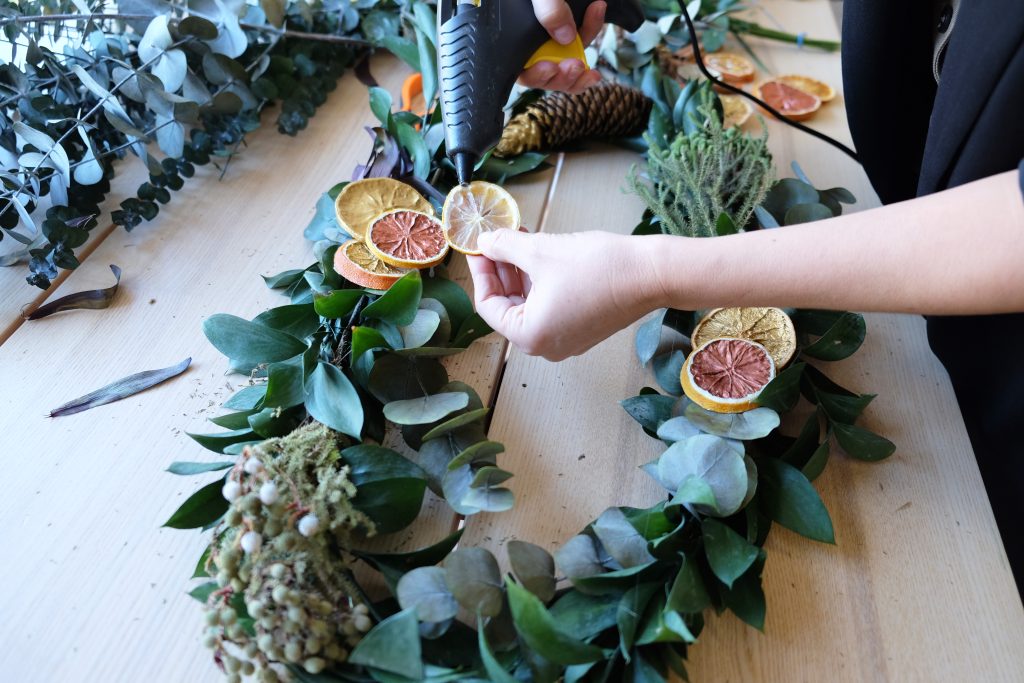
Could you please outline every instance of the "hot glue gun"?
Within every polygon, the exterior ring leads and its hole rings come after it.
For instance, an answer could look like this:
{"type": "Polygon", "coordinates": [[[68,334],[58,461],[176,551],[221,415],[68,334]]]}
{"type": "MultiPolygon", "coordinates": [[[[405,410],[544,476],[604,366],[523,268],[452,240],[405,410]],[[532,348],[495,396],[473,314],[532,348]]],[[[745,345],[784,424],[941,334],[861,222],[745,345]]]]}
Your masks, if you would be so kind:
{"type": "MultiPolygon", "coordinates": [[[[521,71],[539,61],[561,61],[565,59],[578,59],[587,65],[580,36],[570,45],[562,45],[553,40],[535,16],[531,0],[438,0],[438,32],[440,96],[448,155],[455,167],[460,185],[469,182],[476,164],[500,139],[504,123],[503,108],[521,71]]],[[[645,19],[639,0],[607,0],[606,21],[630,31],[636,31],[645,19]]],[[[597,0],[567,0],[578,28],[582,24],[586,9],[597,0]]]]}

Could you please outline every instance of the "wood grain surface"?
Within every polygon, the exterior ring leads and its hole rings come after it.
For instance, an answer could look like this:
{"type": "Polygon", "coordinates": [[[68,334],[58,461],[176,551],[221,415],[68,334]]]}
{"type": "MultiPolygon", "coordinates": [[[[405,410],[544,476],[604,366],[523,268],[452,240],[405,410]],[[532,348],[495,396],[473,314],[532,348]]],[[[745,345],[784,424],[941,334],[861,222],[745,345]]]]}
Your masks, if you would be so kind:
{"type": "MultiPolygon", "coordinates": [[[[268,126],[257,132],[222,182],[214,169],[202,169],[157,219],[132,231],[113,230],[50,297],[110,284],[109,262],[124,267],[122,290],[110,310],[67,313],[19,326],[2,342],[22,302],[0,306],[0,455],[6,487],[0,501],[0,546],[7,561],[0,563],[0,670],[4,681],[215,681],[221,678],[201,644],[202,613],[185,592],[204,537],[158,526],[208,477],[179,478],[161,471],[174,460],[214,459],[183,432],[218,430],[204,421],[245,379],[225,375],[226,361],[202,336],[201,321],[217,311],[250,317],[283,301],[257,276],[307,264],[313,257],[300,234],[320,193],[349,174],[369,151],[363,126],[371,120],[364,87],[348,74],[297,140],[279,135],[268,126]],[[188,356],[194,360],[187,374],[134,398],[54,421],[43,417],[50,408],[131,372],[170,365],[188,356]]],[[[871,315],[867,345],[853,360],[829,368],[838,382],[879,393],[865,423],[898,443],[899,452],[884,464],[866,464],[837,456],[817,483],[836,523],[837,546],[815,544],[780,529],[771,536],[765,579],[769,610],[765,635],[728,616],[712,618],[691,657],[694,681],[1024,681],[1024,615],[948,380],[927,346],[920,318],[871,315]]],[[[494,334],[448,362],[450,374],[495,397],[490,437],[506,444],[501,466],[515,473],[516,508],[508,513],[470,518],[465,543],[489,546],[504,560],[504,542],[519,537],[554,549],[610,504],[649,505],[661,494],[637,467],[660,452],[617,404],[653,379],[636,362],[630,328],[583,356],[557,365],[512,351],[502,376],[507,344],[494,334]]],[[[641,212],[637,198],[620,194],[625,172],[637,157],[619,149],[598,147],[566,156],[558,175],[548,170],[510,186],[530,227],[566,232],[585,226],[628,232],[641,212]]],[[[870,207],[876,201],[859,167],[828,146],[772,123],[770,143],[783,175],[795,157],[818,186],[843,185],[870,207]]],[[[800,72],[840,85],[838,56],[757,42],[758,53],[777,73],[800,72]]],[[[827,3],[772,0],[763,4],[787,30],[834,38],[835,24],[827,3]]],[[[435,502],[414,532],[389,539],[414,546],[429,543],[455,523],[450,511],[435,502]]],[[[819,129],[848,140],[840,97],[812,122],[819,129]]],[[[405,72],[394,59],[374,61],[374,74],[395,94],[405,72]]],[[[451,274],[468,285],[462,259],[454,261],[451,274]]]]}

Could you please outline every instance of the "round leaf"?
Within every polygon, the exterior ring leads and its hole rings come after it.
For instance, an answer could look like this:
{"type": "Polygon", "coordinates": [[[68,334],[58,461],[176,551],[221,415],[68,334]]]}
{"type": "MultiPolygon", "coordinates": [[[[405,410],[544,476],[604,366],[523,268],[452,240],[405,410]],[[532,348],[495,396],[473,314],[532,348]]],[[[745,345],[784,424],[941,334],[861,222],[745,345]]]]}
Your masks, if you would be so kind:
{"type": "Polygon", "coordinates": [[[657,431],[657,436],[664,441],[672,443],[685,440],[702,432],[696,427],[684,416],[678,416],[670,419],[660,425],[657,431]]]}
{"type": "Polygon", "coordinates": [[[445,560],[445,578],[448,588],[461,606],[473,613],[478,613],[486,617],[494,617],[500,613],[504,596],[500,571],[496,560],[490,552],[482,548],[463,548],[455,551],[445,560]]]}
{"type": "Polygon", "coordinates": [[[506,546],[512,570],[519,582],[542,601],[546,603],[554,597],[556,587],[556,583],[554,575],[555,565],[551,554],[541,547],[534,544],[518,540],[511,540],[506,546]]]}
{"type": "Polygon", "coordinates": [[[611,507],[604,511],[598,519],[593,523],[592,528],[606,550],[622,567],[626,568],[648,563],[654,559],[647,550],[647,540],[633,527],[619,508],[611,507]]]}
{"type": "Polygon", "coordinates": [[[553,554],[558,566],[565,575],[572,580],[594,576],[604,573],[605,569],[600,561],[592,536],[581,534],[572,538],[553,554]]]}
{"type": "Polygon", "coordinates": [[[657,467],[658,476],[662,484],[671,491],[675,491],[692,479],[703,482],[714,497],[715,505],[710,507],[704,503],[693,506],[697,511],[718,516],[729,516],[739,509],[748,491],[747,470],[744,459],[726,439],[710,435],[698,435],[672,445],[659,459],[657,467]]]}
{"type": "Polygon", "coordinates": [[[413,321],[408,325],[398,326],[403,342],[404,348],[417,348],[427,344],[437,331],[441,321],[439,314],[432,310],[421,308],[415,314],[413,321]]]}
{"type": "Polygon", "coordinates": [[[443,622],[456,616],[458,609],[458,604],[447,586],[445,579],[445,570],[440,567],[421,567],[412,570],[402,576],[397,585],[396,595],[402,609],[414,609],[419,620],[432,623],[443,622]]]}

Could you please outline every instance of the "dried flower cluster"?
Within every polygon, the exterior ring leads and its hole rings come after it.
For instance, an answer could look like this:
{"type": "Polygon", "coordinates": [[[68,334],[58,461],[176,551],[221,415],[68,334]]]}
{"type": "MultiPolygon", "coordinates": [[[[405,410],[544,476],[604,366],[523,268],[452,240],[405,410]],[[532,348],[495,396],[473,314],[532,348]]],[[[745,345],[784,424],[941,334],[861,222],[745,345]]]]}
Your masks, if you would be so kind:
{"type": "Polygon", "coordinates": [[[346,554],[353,531],[373,533],[374,523],[350,504],[357,491],[349,479],[349,469],[339,457],[346,438],[315,422],[288,435],[245,450],[224,484],[223,495],[231,504],[212,542],[208,569],[221,587],[207,598],[207,632],[205,644],[214,650],[215,659],[232,681],[257,673],[260,681],[278,681],[280,672],[273,664],[297,665],[314,674],[346,660],[350,651],[373,624],[351,576],[346,554]]]}

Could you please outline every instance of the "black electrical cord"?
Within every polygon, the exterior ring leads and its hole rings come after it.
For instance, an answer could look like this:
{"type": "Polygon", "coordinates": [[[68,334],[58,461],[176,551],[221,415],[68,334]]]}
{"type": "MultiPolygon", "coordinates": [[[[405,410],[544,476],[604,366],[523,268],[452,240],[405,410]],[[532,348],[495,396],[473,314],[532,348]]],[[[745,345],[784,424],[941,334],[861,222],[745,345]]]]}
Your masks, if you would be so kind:
{"type": "Polygon", "coordinates": [[[703,60],[696,30],[684,2],[679,2],[682,13],[690,35],[694,56],[699,69],[704,76],[720,87],[755,102],[777,119],[784,123],[823,141],[837,148],[859,163],[859,159],[855,151],[831,137],[809,127],[788,118],[762,100],[748,92],[724,81],[711,74],[703,60]]]}

